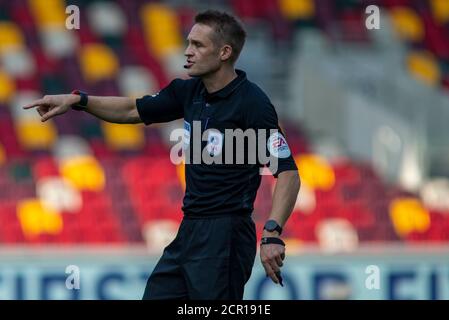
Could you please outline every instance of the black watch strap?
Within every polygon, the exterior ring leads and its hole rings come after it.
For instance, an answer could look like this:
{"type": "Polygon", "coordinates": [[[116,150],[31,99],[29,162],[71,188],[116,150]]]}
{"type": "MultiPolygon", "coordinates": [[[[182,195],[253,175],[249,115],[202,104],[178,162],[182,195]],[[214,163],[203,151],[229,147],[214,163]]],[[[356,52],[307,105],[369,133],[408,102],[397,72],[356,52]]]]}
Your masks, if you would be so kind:
{"type": "Polygon", "coordinates": [[[83,111],[87,109],[88,97],[87,93],[84,92],[79,90],[76,90],[72,91],[72,94],[76,94],[80,96],[80,100],[79,103],[74,104],[70,107],[72,107],[72,109],[79,111],[83,111]]]}
{"type": "Polygon", "coordinates": [[[285,244],[283,240],[279,238],[275,237],[263,237],[261,240],[261,245],[268,244],[277,244],[285,246],[285,244]]]}
{"type": "Polygon", "coordinates": [[[274,220],[271,219],[267,221],[264,226],[264,230],[266,230],[270,232],[277,231],[279,235],[281,235],[283,230],[281,226],[274,220]]]}

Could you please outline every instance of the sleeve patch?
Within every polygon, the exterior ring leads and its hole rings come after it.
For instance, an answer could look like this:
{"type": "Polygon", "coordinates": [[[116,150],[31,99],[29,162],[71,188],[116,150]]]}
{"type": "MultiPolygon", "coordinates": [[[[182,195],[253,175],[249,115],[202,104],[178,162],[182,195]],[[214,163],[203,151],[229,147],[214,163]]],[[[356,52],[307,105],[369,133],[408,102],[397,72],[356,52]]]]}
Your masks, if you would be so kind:
{"type": "Polygon", "coordinates": [[[279,132],[274,132],[276,133],[271,134],[267,142],[267,147],[271,155],[278,158],[288,158],[291,154],[289,147],[286,140],[283,135],[279,132]]]}

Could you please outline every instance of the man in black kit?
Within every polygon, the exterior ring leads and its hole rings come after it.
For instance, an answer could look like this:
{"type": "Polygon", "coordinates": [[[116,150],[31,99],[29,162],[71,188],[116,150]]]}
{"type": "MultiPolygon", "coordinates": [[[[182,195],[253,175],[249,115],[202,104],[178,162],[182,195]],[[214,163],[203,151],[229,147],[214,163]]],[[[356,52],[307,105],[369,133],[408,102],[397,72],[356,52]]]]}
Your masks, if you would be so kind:
{"type": "Polygon", "coordinates": [[[261,180],[261,169],[265,164],[277,179],[273,197],[272,210],[264,228],[260,249],[260,258],[267,275],[276,283],[282,283],[280,271],[285,255],[285,245],[281,239],[282,228],[291,214],[300,186],[298,171],[285,138],[279,126],[276,112],[268,97],[259,87],[247,79],[245,72],[233,68],[244,45],[246,34],[240,23],[232,16],[223,12],[208,10],[197,15],[193,26],[187,39],[188,45],[185,51],[187,73],[192,78],[187,80],[175,79],[157,94],[135,99],[124,97],[108,97],[88,96],[85,92],[75,91],[71,94],[46,96],[25,106],[26,110],[36,106],[43,122],[70,109],[83,110],[103,120],[115,123],[159,123],[184,118],[183,144],[186,158],[186,187],[182,210],[184,215],[176,237],[166,248],[148,280],[143,299],[242,299],[245,285],[250,277],[257,249],[255,224],[252,219],[253,205],[261,180]],[[261,163],[260,159],[251,164],[246,154],[243,163],[215,162],[206,164],[203,155],[215,158],[235,152],[231,158],[235,160],[256,142],[246,142],[243,148],[227,148],[228,136],[225,129],[257,132],[264,135],[263,143],[257,145],[259,151],[263,145],[262,155],[269,155],[270,162],[261,163]],[[195,140],[195,127],[200,131],[200,141],[195,140]],[[201,147],[199,154],[194,145],[199,143],[201,147]]]}

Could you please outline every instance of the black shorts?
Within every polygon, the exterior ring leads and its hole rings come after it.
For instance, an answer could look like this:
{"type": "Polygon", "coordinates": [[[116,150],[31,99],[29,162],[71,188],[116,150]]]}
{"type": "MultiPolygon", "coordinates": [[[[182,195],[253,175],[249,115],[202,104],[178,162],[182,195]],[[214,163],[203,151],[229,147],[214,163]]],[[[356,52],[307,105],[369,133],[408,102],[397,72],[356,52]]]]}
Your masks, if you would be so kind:
{"type": "Polygon", "coordinates": [[[214,300],[218,299],[239,300],[243,299],[244,286],[250,277],[254,263],[257,247],[255,225],[251,217],[234,215],[230,216],[199,218],[184,217],[179,228],[177,236],[165,249],[161,258],[148,279],[143,299],[186,299],[197,300],[201,299],[214,300]]]}

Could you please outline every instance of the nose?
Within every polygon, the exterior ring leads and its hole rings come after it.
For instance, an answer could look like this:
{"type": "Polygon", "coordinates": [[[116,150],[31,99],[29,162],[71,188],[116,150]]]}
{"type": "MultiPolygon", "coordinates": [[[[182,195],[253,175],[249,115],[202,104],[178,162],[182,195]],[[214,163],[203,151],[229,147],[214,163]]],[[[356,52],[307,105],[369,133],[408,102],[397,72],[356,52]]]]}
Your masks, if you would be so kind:
{"type": "Polygon", "coordinates": [[[189,44],[185,50],[184,54],[186,57],[190,57],[193,56],[193,53],[190,45],[189,44]]]}

